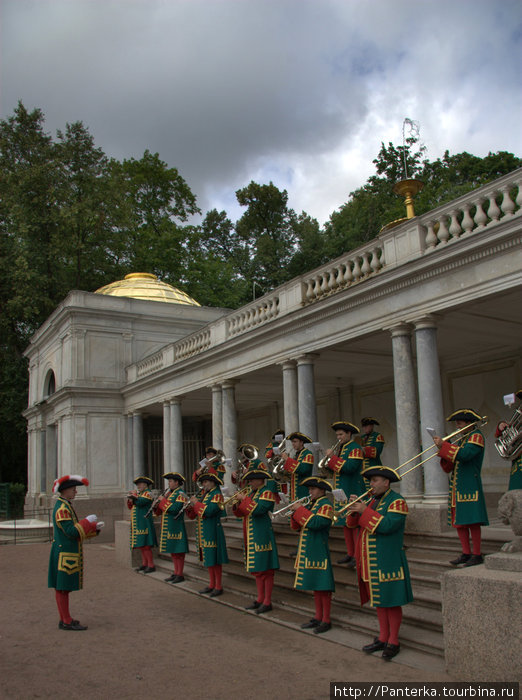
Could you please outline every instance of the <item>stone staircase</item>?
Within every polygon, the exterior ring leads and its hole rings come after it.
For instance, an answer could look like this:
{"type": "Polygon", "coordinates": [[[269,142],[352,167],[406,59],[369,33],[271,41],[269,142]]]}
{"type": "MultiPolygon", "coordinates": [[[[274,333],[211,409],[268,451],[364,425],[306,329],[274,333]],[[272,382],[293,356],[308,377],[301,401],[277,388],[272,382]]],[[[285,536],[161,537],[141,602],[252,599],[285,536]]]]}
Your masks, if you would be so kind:
{"type": "MultiPolygon", "coordinates": [[[[444,673],[444,647],[440,583],[443,572],[453,569],[448,561],[458,555],[460,548],[456,533],[449,531],[438,536],[426,533],[405,534],[405,540],[415,602],[403,607],[403,619],[400,635],[402,652],[392,661],[414,667],[444,673]]],[[[334,563],[345,555],[344,539],[340,528],[331,528],[330,547],[336,587],[332,603],[332,630],[316,637],[357,649],[372,640],[379,631],[374,608],[361,608],[355,571],[334,563]]],[[[296,629],[307,634],[311,632],[300,630],[300,624],[311,618],[314,610],[312,593],[294,591],[294,559],[289,553],[296,548],[298,539],[287,524],[274,525],[280,562],[280,570],[276,572],[273,596],[273,611],[260,616],[264,620],[296,629]]],[[[230,563],[224,566],[223,584],[226,594],[213,600],[247,613],[244,609],[256,596],[255,579],[243,569],[242,524],[230,515],[223,522],[230,563]]],[[[194,594],[208,582],[207,572],[197,559],[194,543],[194,522],[187,522],[191,550],[186,558],[185,582],[175,586],[194,594]]],[[[497,524],[483,529],[483,554],[499,551],[502,543],[512,538],[511,531],[497,524]]],[[[170,556],[161,555],[156,561],[157,573],[148,575],[161,581],[172,572],[170,556]]]]}

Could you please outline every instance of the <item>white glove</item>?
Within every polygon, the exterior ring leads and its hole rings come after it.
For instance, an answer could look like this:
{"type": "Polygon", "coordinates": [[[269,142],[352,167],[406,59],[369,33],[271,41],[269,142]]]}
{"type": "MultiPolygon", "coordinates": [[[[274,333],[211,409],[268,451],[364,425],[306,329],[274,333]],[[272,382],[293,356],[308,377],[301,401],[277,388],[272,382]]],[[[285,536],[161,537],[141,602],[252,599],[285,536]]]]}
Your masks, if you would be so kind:
{"type": "Polygon", "coordinates": [[[97,522],[97,516],[94,514],[90,514],[92,515],[89,515],[85,518],[89,521],[87,522],[93,523],[97,522]]]}
{"type": "Polygon", "coordinates": [[[96,530],[99,531],[104,527],[105,523],[102,521],[98,521],[96,524],[96,530]]]}

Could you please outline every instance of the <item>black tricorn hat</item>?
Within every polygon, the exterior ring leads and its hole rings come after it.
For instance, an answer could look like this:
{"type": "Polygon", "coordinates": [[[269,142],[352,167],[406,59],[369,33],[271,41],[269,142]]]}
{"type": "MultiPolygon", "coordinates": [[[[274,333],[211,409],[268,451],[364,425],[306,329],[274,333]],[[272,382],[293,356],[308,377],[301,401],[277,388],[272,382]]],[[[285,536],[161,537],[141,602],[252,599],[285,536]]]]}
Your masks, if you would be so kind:
{"type": "Polygon", "coordinates": [[[152,479],[146,476],[137,476],[133,481],[134,484],[138,484],[140,482],[146,483],[148,485],[153,485],[153,483],[154,483],[152,479]]]}
{"type": "Polygon", "coordinates": [[[365,417],[361,419],[361,424],[364,428],[364,426],[373,425],[380,425],[378,421],[375,418],[371,417],[365,417]]]}
{"type": "Polygon", "coordinates": [[[310,443],[312,442],[312,438],[299,431],[295,431],[288,435],[287,438],[289,440],[296,439],[300,440],[304,443],[310,443]]]}
{"type": "Polygon", "coordinates": [[[281,436],[285,437],[285,433],[283,429],[277,429],[274,433],[271,438],[271,440],[275,440],[277,436],[281,435],[281,436]]]}
{"type": "Polygon", "coordinates": [[[246,472],[243,478],[246,480],[257,479],[266,479],[270,478],[269,472],[261,469],[254,469],[246,472]]]}
{"type": "Polygon", "coordinates": [[[521,389],[516,392],[515,393],[515,394],[517,398],[522,399],[522,389],[521,389]]]}
{"type": "Polygon", "coordinates": [[[380,476],[387,479],[391,482],[397,482],[401,480],[401,476],[399,474],[395,469],[385,466],[373,466],[365,469],[360,472],[362,476],[369,479],[373,476],[380,476]]]}
{"type": "Polygon", "coordinates": [[[215,455],[219,454],[218,453],[218,449],[212,446],[207,446],[209,447],[205,447],[205,454],[209,453],[213,453],[215,455]]]}
{"type": "Polygon", "coordinates": [[[200,475],[198,480],[202,483],[203,481],[208,480],[212,481],[218,485],[223,485],[223,481],[215,471],[208,470],[210,471],[205,472],[200,475]]]}
{"type": "Polygon", "coordinates": [[[446,420],[448,421],[454,421],[461,420],[469,422],[475,422],[481,420],[481,416],[477,414],[474,410],[468,408],[466,409],[460,409],[453,412],[446,420]]]}
{"type": "Polygon", "coordinates": [[[339,420],[331,424],[331,428],[334,430],[342,430],[353,434],[360,433],[359,429],[355,425],[348,421],[344,420],[339,420]]]}
{"type": "Polygon", "coordinates": [[[317,476],[308,477],[301,482],[301,486],[312,487],[317,487],[326,491],[332,491],[332,486],[327,480],[317,476]]]}
{"type": "Polygon", "coordinates": [[[177,472],[169,472],[162,475],[162,478],[167,479],[174,479],[179,481],[182,483],[186,482],[185,481],[185,477],[179,473],[177,472]]]}

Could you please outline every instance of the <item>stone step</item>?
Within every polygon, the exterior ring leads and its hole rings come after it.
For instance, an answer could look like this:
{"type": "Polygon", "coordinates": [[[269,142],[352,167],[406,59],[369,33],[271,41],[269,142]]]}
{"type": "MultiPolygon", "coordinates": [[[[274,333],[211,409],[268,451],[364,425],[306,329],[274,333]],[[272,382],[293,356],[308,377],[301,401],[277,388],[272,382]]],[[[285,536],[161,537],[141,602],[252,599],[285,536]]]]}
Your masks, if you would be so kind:
{"type": "MultiPolygon", "coordinates": [[[[343,645],[356,649],[360,649],[378,634],[378,626],[375,610],[349,604],[339,598],[339,591],[332,601],[332,630],[319,637],[325,640],[343,645]]],[[[401,654],[393,661],[418,668],[426,668],[428,664],[434,670],[444,671],[442,633],[423,627],[423,621],[405,614],[401,630],[401,654]]],[[[290,627],[303,633],[311,633],[300,629],[300,625],[313,615],[313,599],[311,593],[287,588],[278,584],[279,572],[277,572],[273,595],[274,610],[261,616],[263,620],[290,627]]],[[[248,575],[235,564],[229,564],[224,567],[223,582],[226,594],[214,600],[251,614],[243,609],[255,598],[255,584],[252,576],[248,575]]],[[[199,564],[195,555],[189,554],[186,559],[185,573],[187,581],[176,585],[194,594],[208,583],[207,571],[199,564]]],[[[161,581],[166,573],[171,574],[171,565],[169,561],[160,559],[156,561],[157,573],[148,575],[161,581]]],[[[403,607],[404,614],[413,605],[403,607]]]]}

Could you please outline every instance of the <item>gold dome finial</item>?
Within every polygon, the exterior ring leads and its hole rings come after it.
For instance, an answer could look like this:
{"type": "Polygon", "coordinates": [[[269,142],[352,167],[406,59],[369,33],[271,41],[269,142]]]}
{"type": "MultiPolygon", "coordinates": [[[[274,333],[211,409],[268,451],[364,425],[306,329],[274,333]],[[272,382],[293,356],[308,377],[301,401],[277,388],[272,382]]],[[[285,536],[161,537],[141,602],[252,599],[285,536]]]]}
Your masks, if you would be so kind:
{"type": "Polygon", "coordinates": [[[125,297],[150,301],[157,301],[166,303],[187,305],[194,306],[200,306],[200,304],[187,294],[167,283],[160,281],[156,275],[149,273],[128,273],[123,279],[101,287],[94,293],[112,296],[125,297]]]}

